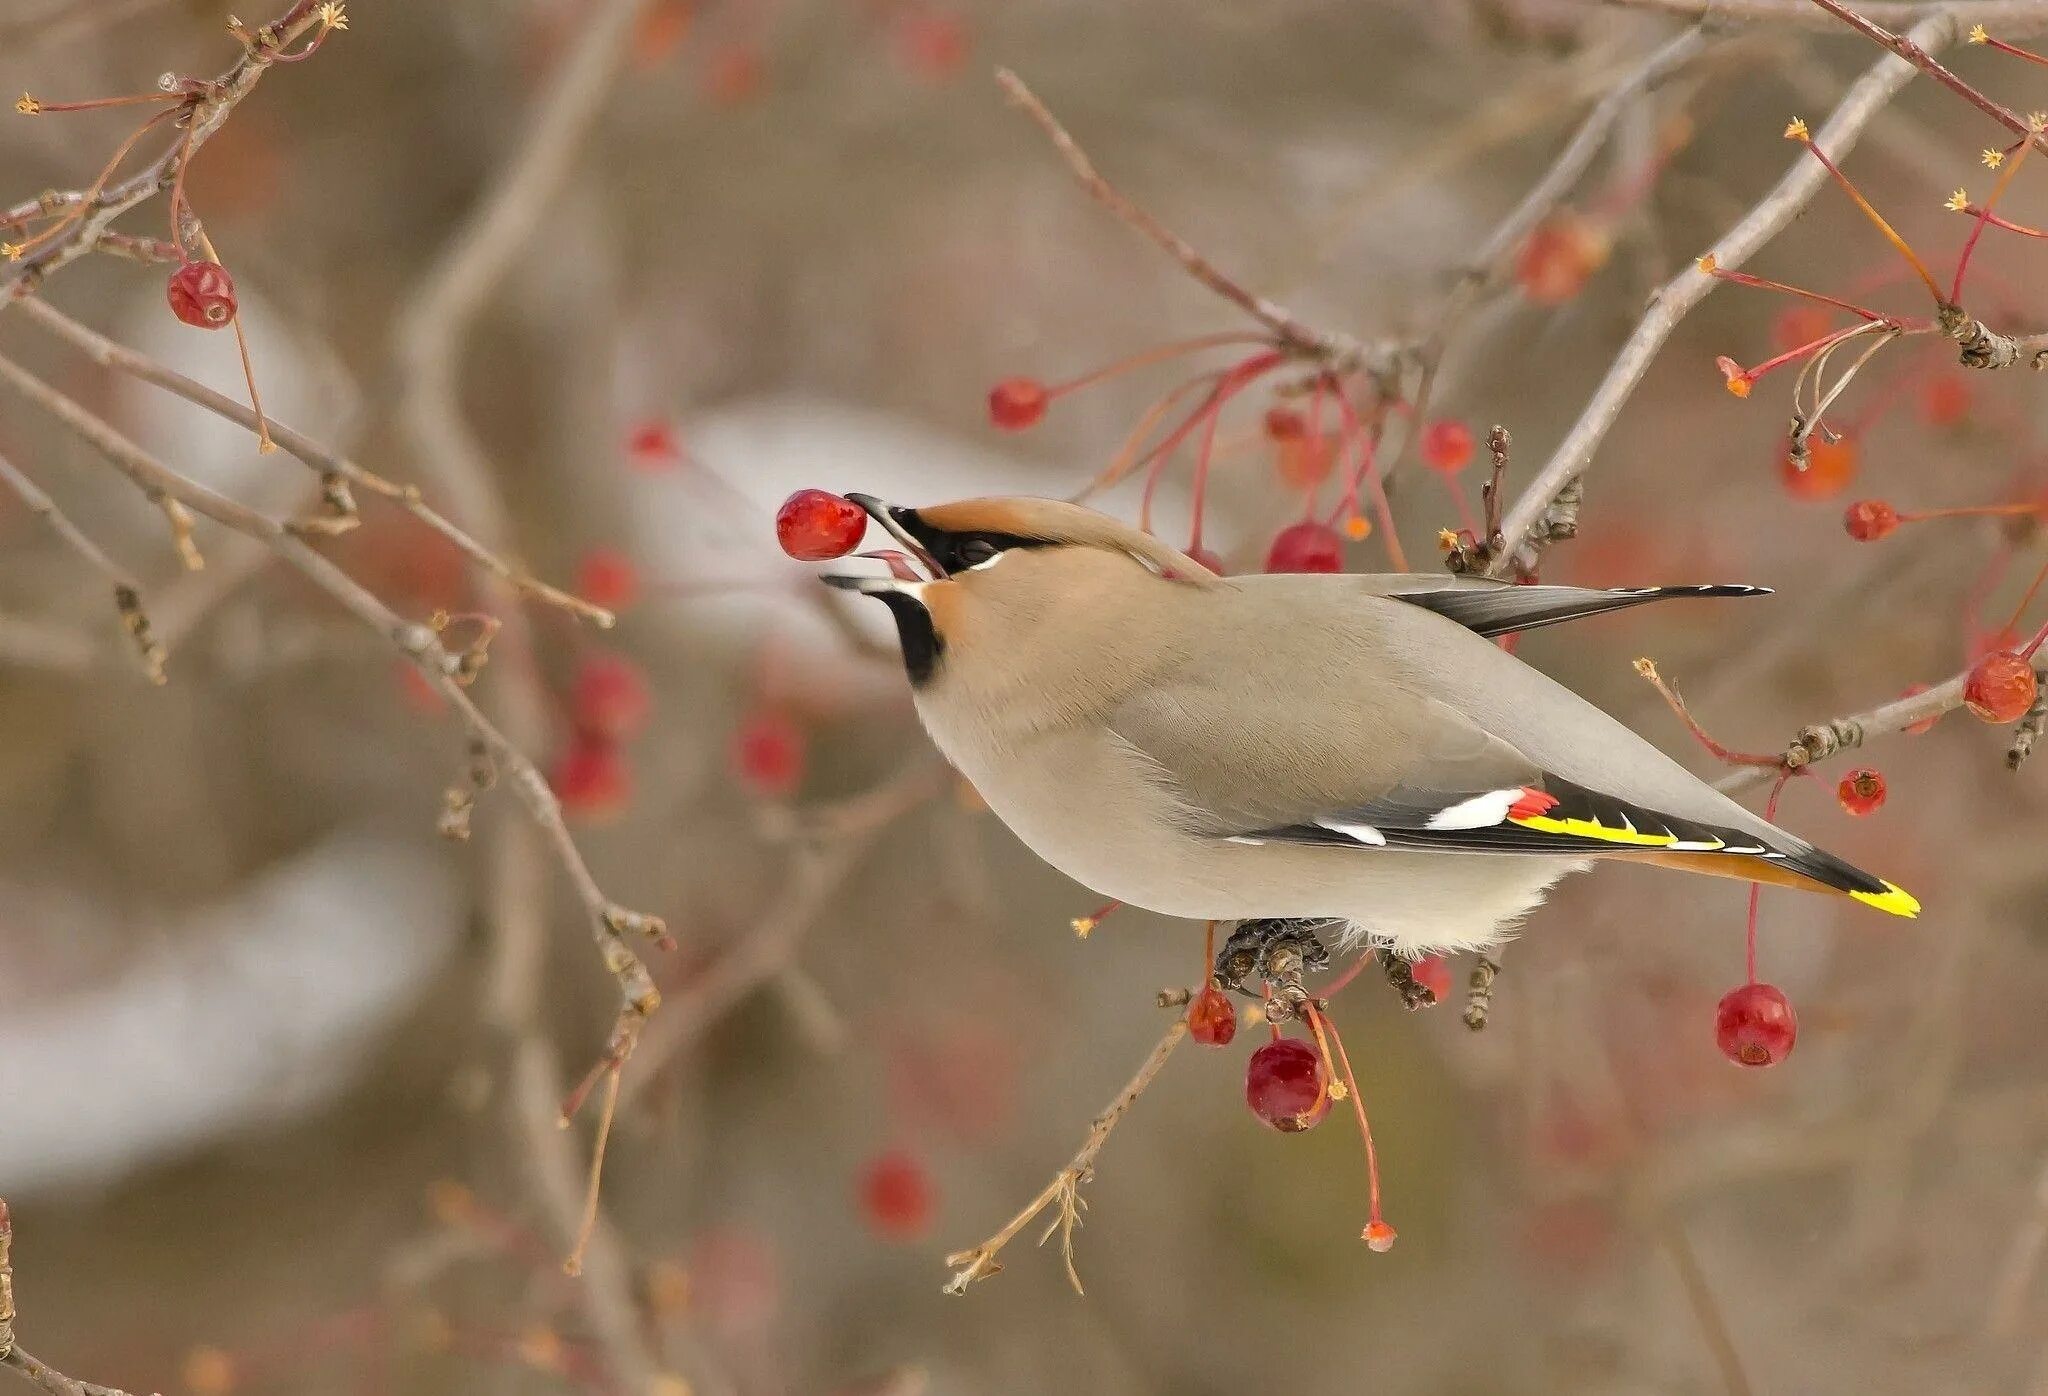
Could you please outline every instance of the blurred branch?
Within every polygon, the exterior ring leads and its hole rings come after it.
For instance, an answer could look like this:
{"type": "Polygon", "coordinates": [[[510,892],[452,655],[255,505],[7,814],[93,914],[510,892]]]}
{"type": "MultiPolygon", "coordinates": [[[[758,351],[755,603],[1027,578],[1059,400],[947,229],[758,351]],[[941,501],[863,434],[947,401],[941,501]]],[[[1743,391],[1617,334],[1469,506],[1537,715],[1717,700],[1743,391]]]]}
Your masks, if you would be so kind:
{"type": "Polygon", "coordinates": [[[676,996],[669,1012],[649,1026],[632,1067],[623,1079],[622,1104],[637,1096],[671,1060],[693,1048],[739,1004],[789,969],[805,935],[830,906],[880,836],[891,824],[942,788],[949,771],[942,765],[922,760],[880,786],[805,817],[811,839],[797,854],[795,868],[784,878],[782,890],[726,953],[676,996]]]}
{"type": "MultiPolygon", "coordinates": [[[[612,612],[545,583],[483,544],[424,502],[419,487],[395,483],[282,423],[266,418],[272,440],[322,477],[330,510],[328,516],[296,525],[301,532],[330,535],[355,526],[351,487],[392,502],[454,545],[464,556],[525,596],[608,628],[616,622],[612,612]]],[[[56,309],[40,296],[17,301],[18,311],[86,354],[94,362],[153,385],[252,431],[258,430],[258,417],[250,407],[219,393],[160,362],[125,347],[56,309]]]]}
{"type": "Polygon", "coordinates": [[[69,519],[46,493],[5,458],[0,456],[0,483],[4,483],[20,498],[31,513],[42,519],[57,536],[89,565],[110,581],[117,611],[134,644],[146,674],[153,684],[165,684],[165,650],[152,634],[151,623],[143,607],[140,590],[133,577],[69,519]]]}
{"type": "MultiPolygon", "coordinates": [[[[1814,8],[1812,0],[1606,0],[1612,6],[1656,11],[1714,22],[1780,23],[1816,30],[1835,29],[1836,19],[1814,8]]],[[[1947,11],[1975,23],[1996,24],[2022,33],[2048,22],[2038,0],[1972,0],[1960,6],[1940,0],[1871,0],[1857,7],[1865,17],[1888,24],[1911,25],[1947,11]]]]}
{"type": "Polygon", "coordinates": [[[169,7],[171,0],[50,0],[29,14],[0,22],[0,51],[13,53],[76,40],[153,9],[169,7]]]}
{"type": "Polygon", "coordinates": [[[12,1369],[53,1396],[129,1396],[126,1392],[66,1376],[22,1349],[16,1341],[14,1327],[18,1315],[15,1307],[11,1258],[12,1231],[11,1212],[5,1200],[0,1198],[0,1365],[12,1369]]]}
{"type": "MultiPolygon", "coordinates": [[[[1691,265],[1662,288],[1560,445],[1509,511],[1503,525],[1505,549],[1488,570],[1494,576],[1506,575],[1554,502],[1590,467],[1595,453],[1656,356],[1686,314],[1715,287],[1716,278],[1691,265]]],[[[1802,152],[1775,188],[1713,247],[1721,267],[1738,267],[1779,233],[1830,180],[1826,168],[1802,152]]],[[[1879,110],[1912,78],[1915,69],[1895,56],[1887,54],[1861,76],[1812,139],[1840,159],[1879,110]]],[[[1941,11],[1915,28],[1912,38],[1924,48],[1939,50],[1955,40],[1960,22],[1953,14],[1941,11]]]]}
{"type": "Polygon", "coordinates": [[[1052,144],[1082,188],[1120,220],[1168,254],[1199,283],[1271,330],[1276,346],[1341,371],[1390,372],[1404,352],[1400,345],[1367,345],[1345,336],[1313,328],[1276,303],[1252,292],[1216,267],[1207,257],[1108,182],[1073,137],[1021,78],[1007,69],[998,69],[994,77],[1008,99],[1031,119],[1052,144]]]}
{"type": "Polygon", "coordinates": [[[1721,1306],[1715,1297],[1681,1221],[1667,1213],[1656,1217],[1653,1223],[1656,1236],[1672,1262],[1690,1307],[1699,1323],[1725,1390],[1732,1396],[1749,1396],[1753,1390],[1721,1306]]]}
{"type": "Polygon", "coordinates": [[[1059,1213],[1040,1241],[1048,1240],[1055,1229],[1060,1232],[1067,1275],[1077,1293],[1083,1290],[1073,1261],[1072,1234],[1084,1205],[1078,1189],[1092,1177],[1093,1164],[1117,1123],[1156,1077],[1188,1031],[1186,1016],[1179,1013],[1135,1074],[1094,1121],[1080,1149],[1041,1192],[994,1235],[973,1248],[947,1255],[946,1264],[958,1268],[943,1288],[946,1294],[963,1295],[969,1285],[1001,1271],[996,1256],[1016,1235],[1055,1203],[1059,1213]]]}

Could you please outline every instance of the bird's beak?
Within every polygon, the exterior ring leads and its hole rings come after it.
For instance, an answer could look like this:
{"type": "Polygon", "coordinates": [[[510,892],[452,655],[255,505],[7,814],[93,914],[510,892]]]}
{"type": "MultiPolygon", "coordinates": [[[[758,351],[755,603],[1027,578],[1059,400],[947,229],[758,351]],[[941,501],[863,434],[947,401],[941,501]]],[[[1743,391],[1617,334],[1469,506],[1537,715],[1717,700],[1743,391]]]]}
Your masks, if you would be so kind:
{"type": "Polygon", "coordinates": [[[872,495],[849,493],[846,497],[861,507],[916,559],[926,567],[934,579],[944,579],[948,574],[912,530],[917,521],[916,511],[891,505],[872,495]]]}

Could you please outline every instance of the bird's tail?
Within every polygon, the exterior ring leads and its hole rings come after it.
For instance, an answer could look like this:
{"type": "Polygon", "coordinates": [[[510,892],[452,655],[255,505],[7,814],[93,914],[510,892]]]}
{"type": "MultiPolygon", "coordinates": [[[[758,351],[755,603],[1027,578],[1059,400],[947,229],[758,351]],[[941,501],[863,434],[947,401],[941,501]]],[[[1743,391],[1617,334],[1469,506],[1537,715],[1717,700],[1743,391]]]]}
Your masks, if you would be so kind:
{"type": "Polygon", "coordinates": [[[1917,899],[1897,885],[1867,873],[1837,857],[1780,831],[1763,853],[1695,852],[1653,852],[1641,855],[1641,860],[1689,871],[1820,892],[1851,898],[1896,916],[1916,917],[1921,907],[1917,899]]]}

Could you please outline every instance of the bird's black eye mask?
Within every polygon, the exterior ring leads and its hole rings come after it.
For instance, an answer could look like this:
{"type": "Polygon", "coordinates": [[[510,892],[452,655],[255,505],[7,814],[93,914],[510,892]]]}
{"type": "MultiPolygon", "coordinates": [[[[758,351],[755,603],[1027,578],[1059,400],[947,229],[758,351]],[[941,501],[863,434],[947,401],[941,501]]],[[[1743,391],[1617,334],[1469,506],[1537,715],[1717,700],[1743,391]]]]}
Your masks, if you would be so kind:
{"type": "Polygon", "coordinates": [[[933,563],[947,576],[987,564],[1007,551],[1053,546],[1049,540],[990,530],[951,532],[933,527],[911,509],[894,509],[891,514],[896,524],[913,537],[933,563]]]}

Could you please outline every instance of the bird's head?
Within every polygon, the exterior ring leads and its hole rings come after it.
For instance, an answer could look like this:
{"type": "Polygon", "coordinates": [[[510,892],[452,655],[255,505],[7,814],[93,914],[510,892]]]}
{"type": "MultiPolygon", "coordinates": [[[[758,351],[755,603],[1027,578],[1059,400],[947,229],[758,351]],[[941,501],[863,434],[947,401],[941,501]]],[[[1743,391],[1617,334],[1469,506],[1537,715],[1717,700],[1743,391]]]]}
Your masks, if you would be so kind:
{"type": "Polygon", "coordinates": [[[930,683],[950,651],[981,652],[1027,645],[1047,622],[1086,627],[1090,614],[1111,621],[1121,602],[1158,586],[1217,587],[1224,582],[1178,549],[1096,510],[1063,501],[1023,497],[985,497],[914,508],[889,504],[870,495],[848,494],[931,575],[825,575],[826,583],[881,599],[893,613],[913,684],[930,683]]]}

